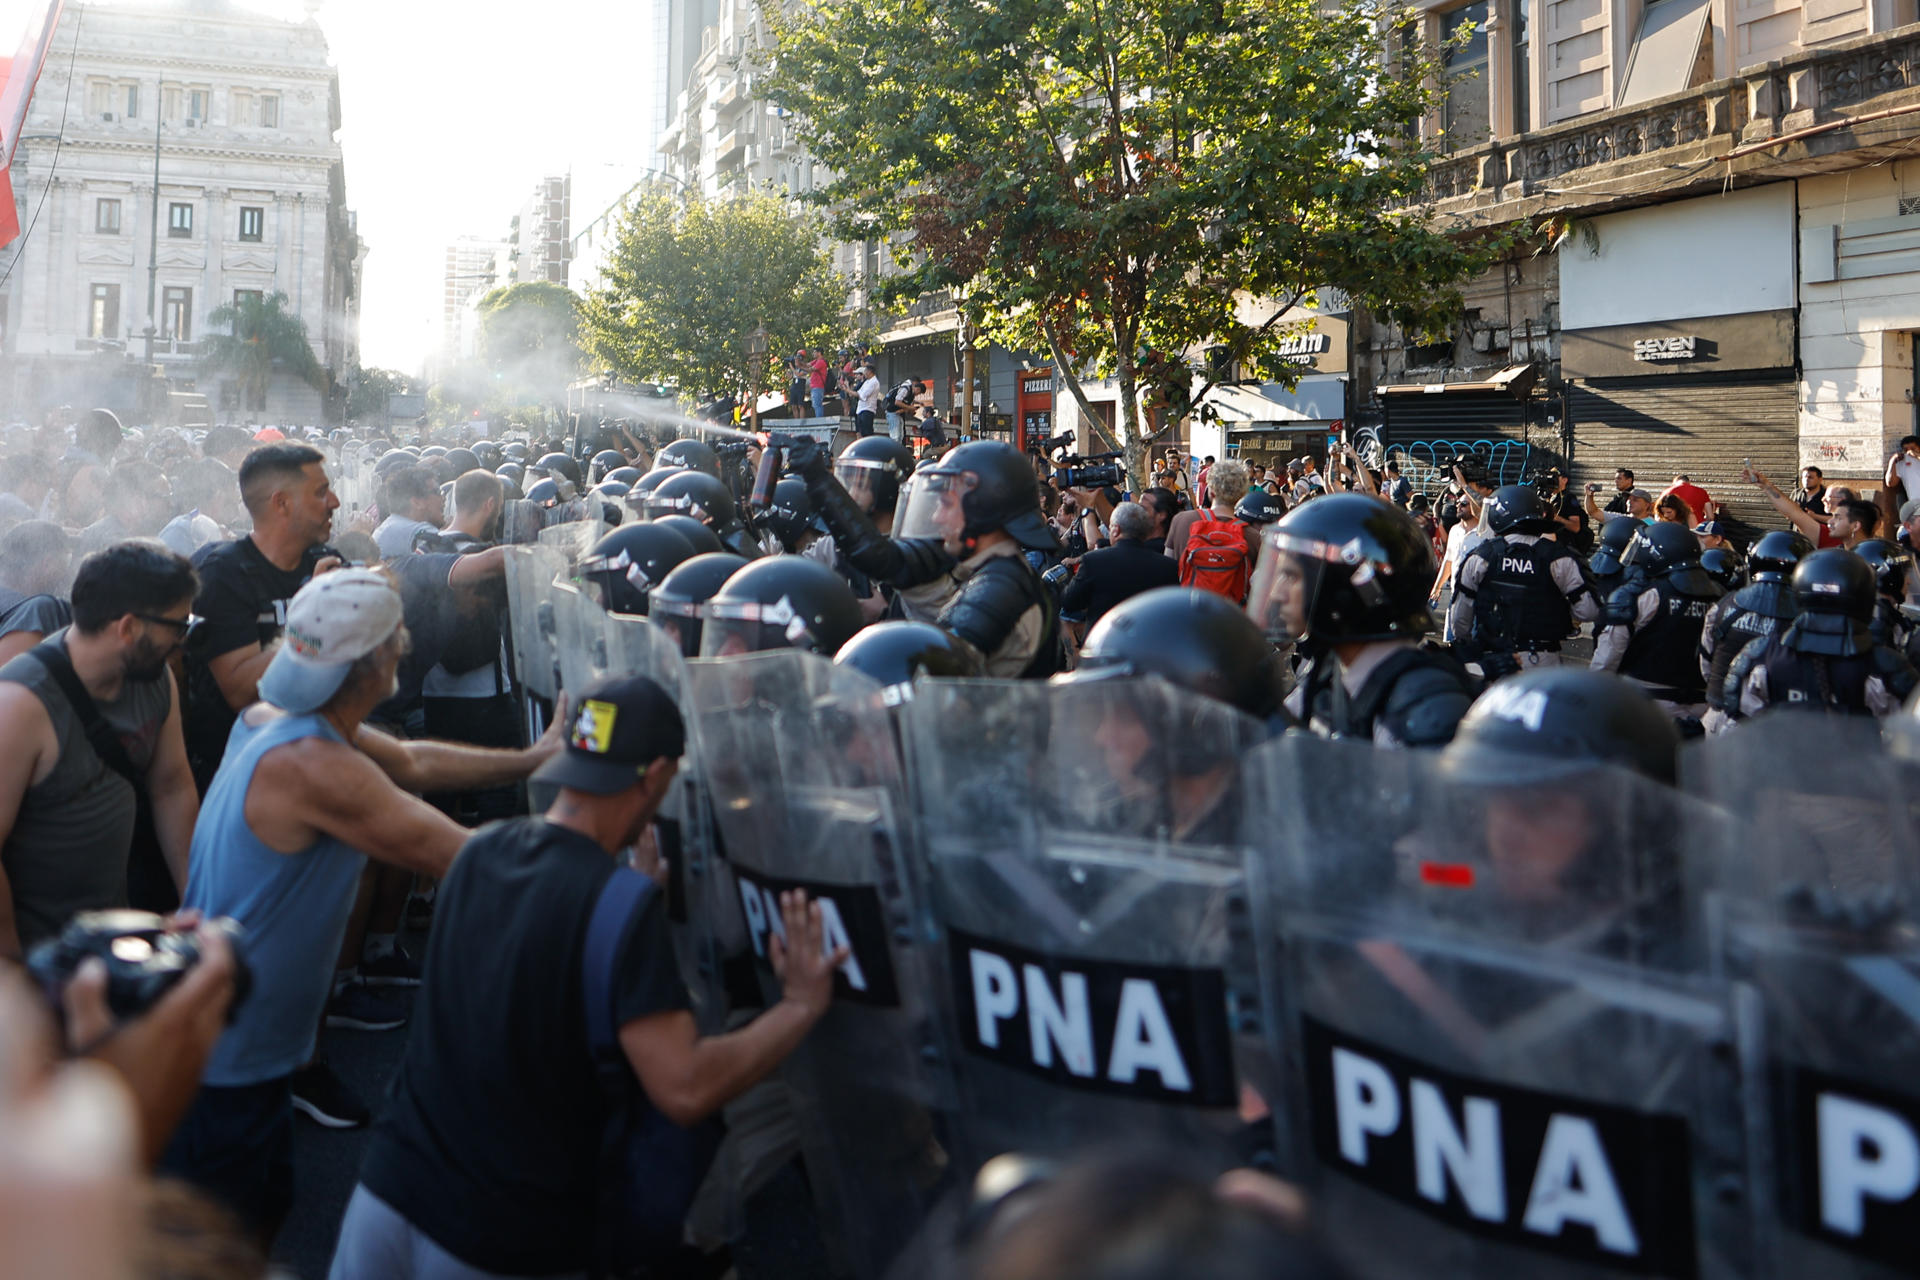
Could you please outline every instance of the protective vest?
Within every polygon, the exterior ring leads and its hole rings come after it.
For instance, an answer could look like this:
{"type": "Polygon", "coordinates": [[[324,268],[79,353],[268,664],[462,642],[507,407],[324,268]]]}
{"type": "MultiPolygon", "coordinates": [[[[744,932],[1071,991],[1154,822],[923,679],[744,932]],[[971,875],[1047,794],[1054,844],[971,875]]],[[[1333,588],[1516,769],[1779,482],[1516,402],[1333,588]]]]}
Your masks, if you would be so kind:
{"type": "Polygon", "coordinates": [[[1768,703],[1775,707],[1793,707],[1855,715],[1871,715],[1866,702],[1866,684],[1875,667],[1870,654],[1839,656],[1806,652],[1780,644],[1769,646],[1761,661],[1767,675],[1768,703]]]}
{"type": "Polygon", "coordinates": [[[1712,628],[1703,647],[1710,651],[1710,669],[1706,686],[1706,701],[1710,707],[1725,707],[1726,680],[1734,662],[1744,648],[1756,638],[1782,635],[1796,612],[1791,590],[1783,583],[1761,581],[1750,584],[1723,602],[1723,606],[1712,620],[1712,628]]]}
{"type": "Polygon", "coordinates": [[[1417,646],[1397,652],[1379,664],[1352,696],[1348,695],[1332,655],[1317,657],[1305,674],[1308,688],[1305,700],[1308,722],[1322,724],[1328,737],[1372,739],[1376,724],[1384,724],[1395,740],[1412,747],[1442,746],[1449,741],[1477,692],[1471,677],[1450,655],[1417,646]]]}
{"type": "Polygon", "coordinates": [[[1648,685],[1653,695],[1678,703],[1704,702],[1705,684],[1696,655],[1707,613],[1718,596],[1700,591],[1692,580],[1711,581],[1698,574],[1687,577],[1685,591],[1668,575],[1656,579],[1646,588],[1657,592],[1661,601],[1652,619],[1636,628],[1621,662],[1620,672],[1648,685]]]}
{"type": "Polygon", "coordinates": [[[1556,651],[1575,627],[1570,601],[1552,577],[1552,564],[1561,559],[1577,559],[1570,550],[1551,540],[1540,539],[1529,545],[1502,538],[1486,540],[1471,553],[1487,566],[1474,596],[1473,638],[1487,652],[1556,651]]]}

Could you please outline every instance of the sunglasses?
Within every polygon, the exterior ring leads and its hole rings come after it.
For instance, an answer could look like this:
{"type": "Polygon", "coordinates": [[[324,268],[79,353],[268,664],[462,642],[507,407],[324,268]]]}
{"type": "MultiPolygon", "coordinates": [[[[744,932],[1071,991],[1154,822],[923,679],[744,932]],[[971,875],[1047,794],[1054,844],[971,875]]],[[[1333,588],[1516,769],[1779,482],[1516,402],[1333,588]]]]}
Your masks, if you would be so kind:
{"type": "Polygon", "coordinates": [[[176,630],[178,634],[175,644],[183,648],[188,647],[200,633],[205,618],[191,613],[184,618],[175,618],[137,612],[134,616],[149,623],[170,627],[176,630]]]}

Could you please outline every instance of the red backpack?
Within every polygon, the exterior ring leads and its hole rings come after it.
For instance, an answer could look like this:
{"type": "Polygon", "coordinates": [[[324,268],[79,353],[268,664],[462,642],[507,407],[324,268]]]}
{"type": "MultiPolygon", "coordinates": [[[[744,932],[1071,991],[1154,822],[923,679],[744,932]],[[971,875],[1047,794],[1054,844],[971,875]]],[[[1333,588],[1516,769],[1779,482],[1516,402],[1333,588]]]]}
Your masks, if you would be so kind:
{"type": "Polygon", "coordinates": [[[1203,509],[1198,520],[1191,526],[1179,564],[1179,580],[1182,585],[1204,589],[1221,595],[1238,604],[1244,601],[1250,584],[1253,558],[1246,543],[1246,526],[1235,517],[1218,518],[1209,510],[1203,509]]]}

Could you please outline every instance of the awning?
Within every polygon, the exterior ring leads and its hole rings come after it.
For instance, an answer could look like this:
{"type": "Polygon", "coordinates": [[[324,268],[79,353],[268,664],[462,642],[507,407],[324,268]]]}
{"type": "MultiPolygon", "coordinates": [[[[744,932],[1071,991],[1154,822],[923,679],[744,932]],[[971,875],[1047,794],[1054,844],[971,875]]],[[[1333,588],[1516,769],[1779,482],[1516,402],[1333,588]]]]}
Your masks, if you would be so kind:
{"type": "Polygon", "coordinates": [[[1477,392],[1504,392],[1518,399],[1525,399],[1537,377],[1538,369],[1536,365],[1528,363],[1508,366],[1487,380],[1468,382],[1462,381],[1425,384],[1400,384],[1380,387],[1378,392],[1383,396],[1438,395],[1477,392]]]}
{"type": "Polygon", "coordinates": [[[1258,386],[1222,385],[1209,392],[1201,408],[1213,407],[1215,419],[1238,431],[1254,425],[1284,429],[1295,423],[1304,426],[1329,423],[1344,417],[1345,389],[1343,376],[1303,379],[1292,391],[1279,383],[1268,383],[1258,386]]]}

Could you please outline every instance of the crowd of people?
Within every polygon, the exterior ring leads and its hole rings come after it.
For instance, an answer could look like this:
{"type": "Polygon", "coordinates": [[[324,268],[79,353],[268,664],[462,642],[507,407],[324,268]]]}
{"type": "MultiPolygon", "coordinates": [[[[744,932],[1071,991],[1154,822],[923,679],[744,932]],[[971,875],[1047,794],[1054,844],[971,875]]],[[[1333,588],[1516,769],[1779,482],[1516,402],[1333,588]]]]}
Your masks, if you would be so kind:
{"type": "MultiPolygon", "coordinates": [[[[1469,456],[1415,485],[1400,459],[1366,459],[1350,446],[1274,468],[1174,455],[1147,486],[1072,484],[1048,460],[992,440],[948,446],[937,416],[906,418],[924,387],[881,388],[870,366],[801,351],[794,365],[817,417],[829,392],[846,397],[859,427],[837,450],[809,437],[665,440],[636,423],[605,423],[548,441],[398,440],[362,430],[128,431],[106,411],[6,433],[0,504],[0,957],[83,955],[55,992],[66,1054],[47,1046],[16,980],[0,988],[0,1012],[19,1041],[0,1114],[91,1096],[133,1139],[74,1141],[98,1166],[97,1221],[124,1214],[133,1168],[157,1169],[174,1197],[148,1195],[146,1241],[184,1214],[207,1249],[264,1253],[292,1206],[296,1115],[331,1128],[380,1123],[342,1227],[334,1277],[583,1274],[593,1263],[598,1142],[622,1095],[597,1088],[611,1069],[672,1132],[654,1158],[696,1164],[701,1121],[773,1071],[828,1010],[843,952],[807,891],[780,892],[774,966],[783,996],[751,1020],[722,1030],[697,1024],[663,928],[651,883],[613,874],[626,850],[647,847],[688,745],[681,713],[653,679],[621,673],[542,705],[518,662],[508,580],[512,547],[565,524],[582,530],[568,573],[609,613],[644,617],[690,660],[799,648],[855,668],[901,700],[921,677],[1068,681],[1157,676],[1280,732],[1440,751],[1525,687],[1544,700],[1611,698],[1645,712],[1673,743],[1565,744],[1670,783],[1680,739],[1732,732],[1776,709],[1888,718],[1911,706],[1919,657],[1920,439],[1904,440],[1878,503],[1807,470],[1791,496],[1749,470],[1783,527],[1745,527],[1683,474],[1655,497],[1623,469],[1606,504],[1556,470],[1500,486],[1469,456]],[[108,1007],[108,955],[86,948],[134,926],[88,913],[129,906],[160,914],[198,957],[187,978],[140,1007],[108,1007]],[[409,1022],[400,989],[419,988],[405,1066],[383,1106],[355,1096],[326,1065],[323,1029],[393,1030],[409,1022]],[[604,1044],[580,1035],[597,962],[613,1019],[604,1044]],[[557,795],[542,815],[525,816],[529,778],[557,795]],[[401,935],[425,929],[427,954],[410,955],[401,935]]],[[[1152,1274],[1246,1275],[1261,1249],[1285,1254],[1289,1276],[1340,1274],[1300,1233],[1298,1193],[1250,1171],[1224,1179],[1117,1159],[1049,1171],[1028,1222],[981,1234],[971,1264],[980,1276],[1054,1275],[1113,1227],[1119,1202],[1166,1226],[1152,1274]]],[[[145,1249],[121,1227],[47,1249],[145,1249]]],[[[699,1274],[669,1230],[654,1274],[699,1274]]]]}

